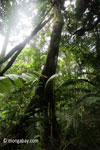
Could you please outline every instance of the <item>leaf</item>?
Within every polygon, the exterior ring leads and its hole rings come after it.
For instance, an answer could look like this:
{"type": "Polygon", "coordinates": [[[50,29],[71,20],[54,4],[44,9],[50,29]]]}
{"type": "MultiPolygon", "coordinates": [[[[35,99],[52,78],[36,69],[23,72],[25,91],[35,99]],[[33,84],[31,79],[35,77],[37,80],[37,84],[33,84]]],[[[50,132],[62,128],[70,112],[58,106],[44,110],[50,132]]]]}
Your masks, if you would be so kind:
{"type": "Polygon", "coordinates": [[[1,94],[0,92],[0,97],[3,97],[4,95],[5,94],[1,94]]]}
{"type": "Polygon", "coordinates": [[[33,71],[32,72],[32,73],[39,77],[42,75],[38,73],[39,72],[33,71]]]}
{"type": "MultiPolygon", "coordinates": [[[[0,77],[0,84],[2,84],[7,87],[7,88],[12,87],[12,81],[7,77],[0,77]]],[[[9,90],[10,90],[10,89],[9,88],[9,90]]]]}
{"type": "Polygon", "coordinates": [[[11,106],[13,107],[8,107],[4,109],[0,110],[0,112],[4,113],[10,110],[11,112],[11,110],[15,110],[16,108],[16,106],[11,106]]]}
{"type": "Polygon", "coordinates": [[[9,91],[9,88],[0,83],[0,93],[4,93],[9,91]]]}
{"type": "Polygon", "coordinates": [[[22,87],[23,85],[23,81],[22,80],[18,75],[14,74],[8,74],[10,75],[5,75],[11,79],[16,87],[22,87]]]}
{"type": "Polygon", "coordinates": [[[63,87],[76,84],[76,83],[80,83],[84,82],[89,84],[94,85],[94,83],[88,80],[84,79],[71,79],[69,80],[68,80],[62,83],[57,89],[58,90],[63,87]]]}
{"type": "Polygon", "coordinates": [[[94,97],[90,96],[92,97],[87,98],[86,103],[88,105],[90,105],[95,104],[99,102],[100,104],[100,97],[94,97]]]}
{"type": "Polygon", "coordinates": [[[11,80],[10,82],[9,78],[5,77],[0,77],[0,93],[4,93],[11,90],[10,89],[9,87],[13,86],[12,85],[11,80]]]}
{"type": "Polygon", "coordinates": [[[45,91],[47,91],[51,85],[52,84],[53,84],[56,79],[57,79],[59,75],[57,74],[55,74],[51,76],[47,81],[45,85],[45,91]]]}
{"type": "Polygon", "coordinates": [[[29,82],[34,80],[34,76],[30,74],[28,74],[22,73],[21,78],[26,81],[29,82]]]}

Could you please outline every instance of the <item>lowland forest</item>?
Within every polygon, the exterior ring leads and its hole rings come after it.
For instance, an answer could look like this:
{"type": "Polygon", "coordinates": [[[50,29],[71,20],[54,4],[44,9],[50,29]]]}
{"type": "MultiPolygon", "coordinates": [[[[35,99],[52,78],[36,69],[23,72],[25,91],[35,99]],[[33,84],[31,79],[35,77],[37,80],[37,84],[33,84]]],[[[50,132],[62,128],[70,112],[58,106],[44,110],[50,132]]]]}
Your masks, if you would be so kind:
{"type": "Polygon", "coordinates": [[[100,0],[0,0],[0,150],[100,150],[100,0]]]}

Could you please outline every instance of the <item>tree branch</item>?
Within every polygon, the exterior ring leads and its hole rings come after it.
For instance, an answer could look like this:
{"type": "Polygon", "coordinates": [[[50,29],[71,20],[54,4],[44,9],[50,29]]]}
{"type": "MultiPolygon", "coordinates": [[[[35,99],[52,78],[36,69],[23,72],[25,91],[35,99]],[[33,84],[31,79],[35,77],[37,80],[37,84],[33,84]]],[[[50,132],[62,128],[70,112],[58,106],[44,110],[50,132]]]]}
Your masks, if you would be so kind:
{"type": "Polygon", "coordinates": [[[26,45],[39,31],[43,28],[46,24],[47,23],[49,22],[53,15],[51,15],[47,20],[39,24],[34,30],[31,34],[31,35],[27,37],[24,41],[11,50],[8,54],[4,59],[0,61],[0,64],[4,63],[7,59],[8,60],[17,50],[17,52],[8,63],[4,69],[0,72],[0,76],[2,76],[12,65],[16,59],[17,57],[26,45]]]}
{"type": "Polygon", "coordinates": [[[0,64],[4,63],[6,60],[7,60],[17,51],[24,48],[27,43],[41,30],[46,24],[46,23],[50,21],[51,17],[50,18],[43,22],[38,25],[34,30],[23,42],[19,44],[15,47],[8,53],[6,57],[4,57],[1,61],[0,59],[0,64]]]}
{"type": "Polygon", "coordinates": [[[83,36],[86,31],[89,31],[93,29],[97,26],[100,21],[100,16],[97,20],[96,22],[95,20],[95,22],[92,26],[88,28],[84,28],[84,27],[75,31],[73,34],[73,35],[76,34],[79,36],[83,36]]]}

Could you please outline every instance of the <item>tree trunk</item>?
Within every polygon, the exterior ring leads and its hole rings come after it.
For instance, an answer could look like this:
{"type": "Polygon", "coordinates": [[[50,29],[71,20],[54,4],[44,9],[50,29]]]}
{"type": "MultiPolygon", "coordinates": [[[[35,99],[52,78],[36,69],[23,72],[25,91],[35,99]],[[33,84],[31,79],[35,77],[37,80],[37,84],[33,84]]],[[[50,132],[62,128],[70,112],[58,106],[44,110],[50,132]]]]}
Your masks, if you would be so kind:
{"type": "MultiPolygon", "coordinates": [[[[58,55],[59,50],[59,46],[61,35],[63,24],[64,24],[63,19],[61,14],[61,10],[59,9],[59,5],[58,8],[55,4],[54,11],[54,23],[51,38],[48,54],[45,66],[42,72],[43,78],[42,77],[43,89],[44,87],[46,82],[51,76],[55,74],[57,65],[58,55]]],[[[58,124],[56,120],[55,111],[55,100],[54,96],[53,85],[51,85],[51,86],[48,93],[45,94],[47,95],[45,101],[45,105],[43,102],[43,104],[45,107],[45,113],[44,117],[45,117],[49,118],[48,122],[48,126],[45,133],[44,134],[44,139],[47,139],[45,145],[47,146],[46,149],[51,149],[51,145],[52,146],[52,150],[55,149],[57,149],[60,143],[59,132],[58,124]],[[49,142],[47,138],[50,134],[50,145],[48,144],[49,142]],[[49,123],[50,121],[50,128],[48,132],[49,123]],[[49,108],[49,112],[48,110],[49,108]],[[48,117],[47,115],[48,113],[48,117]]],[[[46,123],[47,125],[47,120],[46,123]]],[[[44,126],[46,126],[45,124],[44,126]]]]}
{"type": "MultiPolygon", "coordinates": [[[[7,47],[10,34],[10,27],[9,29],[8,27],[7,32],[5,36],[5,38],[2,48],[2,50],[0,55],[3,59],[5,56],[7,47]]],[[[0,72],[1,70],[2,64],[0,64],[0,72]]]]}
{"type": "MultiPolygon", "coordinates": [[[[64,24],[63,18],[61,12],[62,11],[58,8],[60,7],[56,5],[54,7],[54,22],[52,31],[50,44],[48,49],[48,53],[46,63],[42,72],[39,82],[39,86],[36,90],[36,95],[38,95],[38,100],[37,100],[40,104],[40,106],[39,106],[42,110],[44,118],[43,122],[42,123],[45,128],[44,127],[43,140],[44,148],[46,148],[46,150],[49,150],[49,148],[53,150],[57,148],[60,142],[59,133],[59,128],[58,124],[56,120],[55,111],[55,100],[54,96],[53,85],[51,85],[51,86],[48,93],[46,93],[46,97],[45,98],[45,93],[44,89],[46,82],[51,76],[55,74],[57,65],[58,56],[60,40],[61,36],[62,28],[64,24]],[[52,145],[52,148],[51,147],[52,145]]],[[[33,106],[33,102],[32,100],[28,109],[28,112],[30,112],[30,108],[34,107],[33,106]]]]}

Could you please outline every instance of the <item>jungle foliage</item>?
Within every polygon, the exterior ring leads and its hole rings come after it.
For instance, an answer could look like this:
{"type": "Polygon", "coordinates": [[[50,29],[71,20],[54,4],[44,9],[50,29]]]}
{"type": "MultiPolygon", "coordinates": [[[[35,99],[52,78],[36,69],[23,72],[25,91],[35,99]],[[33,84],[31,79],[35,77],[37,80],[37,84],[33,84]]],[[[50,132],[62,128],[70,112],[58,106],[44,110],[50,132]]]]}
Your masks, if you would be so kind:
{"type": "MultiPolygon", "coordinates": [[[[100,0],[71,0],[67,1],[55,0],[31,0],[27,1],[9,0],[0,0],[0,18],[2,26],[0,29],[1,35],[7,37],[7,31],[10,30],[10,37],[15,32],[14,27],[10,27],[9,23],[12,19],[12,13],[15,7],[21,11],[23,7],[24,14],[29,6],[33,6],[28,11],[29,14],[34,25],[34,29],[31,34],[22,41],[9,52],[3,56],[1,53],[0,62],[0,135],[0,150],[19,150],[23,149],[26,150],[95,150],[100,150],[100,75],[100,0]],[[4,143],[3,138],[12,139],[32,139],[39,141],[36,143],[25,144],[9,143],[4,143]],[[38,13],[34,14],[33,8],[38,13]],[[34,16],[36,20],[34,21],[34,16]]],[[[9,41],[9,36],[5,43],[6,49],[9,41]]],[[[17,19],[13,22],[17,25],[17,19]]],[[[14,13],[17,15],[18,12],[14,13]]]]}

